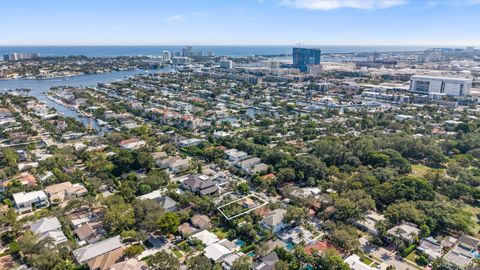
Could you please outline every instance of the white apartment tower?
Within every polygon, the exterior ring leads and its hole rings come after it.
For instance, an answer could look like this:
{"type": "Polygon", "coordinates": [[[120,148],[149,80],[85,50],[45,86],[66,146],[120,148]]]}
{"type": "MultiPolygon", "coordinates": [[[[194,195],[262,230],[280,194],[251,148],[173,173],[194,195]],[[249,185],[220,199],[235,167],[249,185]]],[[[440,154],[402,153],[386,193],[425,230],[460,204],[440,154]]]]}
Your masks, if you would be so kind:
{"type": "Polygon", "coordinates": [[[458,97],[469,96],[472,85],[472,80],[465,78],[441,77],[429,76],[417,75],[411,76],[410,91],[419,94],[428,94],[430,98],[435,99],[440,99],[444,96],[451,96],[458,97]]]}

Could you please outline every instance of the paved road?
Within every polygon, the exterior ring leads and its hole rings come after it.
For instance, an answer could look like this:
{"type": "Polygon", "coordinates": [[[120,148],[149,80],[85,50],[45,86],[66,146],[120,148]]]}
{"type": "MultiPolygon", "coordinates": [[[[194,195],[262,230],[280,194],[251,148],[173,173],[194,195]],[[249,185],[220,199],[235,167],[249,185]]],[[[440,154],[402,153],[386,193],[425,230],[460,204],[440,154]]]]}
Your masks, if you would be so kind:
{"type": "Polygon", "coordinates": [[[413,266],[402,260],[401,256],[397,255],[396,253],[386,249],[386,248],[370,245],[368,244],[368,240],[364,237],[360,239],[361,248],[364,252],[375,258],[383,261],[380,266],[380,270],[384,270],[390,265],[394,266],[398,270],[416,270],[417,268],[413,266]]]}

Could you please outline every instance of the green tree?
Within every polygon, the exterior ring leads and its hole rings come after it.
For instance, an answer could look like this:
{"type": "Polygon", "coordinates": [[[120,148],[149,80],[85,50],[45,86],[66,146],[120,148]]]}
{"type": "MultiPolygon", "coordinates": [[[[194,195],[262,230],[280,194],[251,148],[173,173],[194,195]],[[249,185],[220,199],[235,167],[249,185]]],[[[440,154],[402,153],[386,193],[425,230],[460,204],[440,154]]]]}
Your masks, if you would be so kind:
{"type": "Polygon", "coordinates": [[[212,269],[212,264],[210,260],[211,259],[209,259],[203,255],[199,255],[199,256],[192,257],[192,258],[188,260],[188,265],[189,269],[194,270],[208,270],[212,269]]]}
{"type": "Polygon", "coordinates": [[[124,256],[131,258],[136,256],[142,253],[144,250],[143,246],[142,246],[138,244],[134,245],[131,245],[127,247],[124,251],[124,256]]]}
{"type": "Polygon", "coordinates": [[[285,222],[288,223],[293,222],[297,225],[301,225],[303,221],[307,216],[307,209],[294,206],[289,206],[287,209],[287,211],[284,217],[285,222]]]}
{"type": "Polygon", "coordinates": [[[330,270],[350,270],[350,268],[348,264],[346,264],[336,251],[332,250],[327,250],[323,255],[315,258],[315,269],[330,270]]]}
{"type": "Polygon", "coordinates": [[[421,238],[425,238],[429,236],[430,236],[430,229],[426,224],[422,224],[420,227],[420,236],[421,238]]]}
{"type": "Polygon", "coordinates": [[[179,218],[177,214],[172,212],[168,212],[166,213],[162,213],[159,218],[157,223],[158,225],[158,230],[163,234],[168,234],[177,232],[180,222],[179,218]]]}
{"type": "Polygon", "coordinates": [[[233,263],[231,269],[232,270],[250,270],[251,268],[252,263],[250,257],[246,256],[244,256],[237,258],[233,263]]]}
{"type": "Polygon", "coordinates": [[[115,195],[106,198],[107,209],[105,212],[103,223],[104,221],[105,227],[111,232],[115,232],[119,233],[122,231],[132,227],[135,222],[134,210],[131,204],[125,202],[123,198],[115,195]]]}
{"type": "Polygon", "coordinates": [[[179,269],[180,266],[178,258],[174,255],[166,252],[167,251],[161,250],[163,251],[158,252],[150,257],[147,262],[149,266],[156,270],[175,270],[179,269]]]}
{"type": "Polygon", "coordinates": [[[238,185],[237,186],[237,191],[241,194],[246,194],[248,193],[250,189],[249,185],[245,182],[243,182],[238,185]]]}

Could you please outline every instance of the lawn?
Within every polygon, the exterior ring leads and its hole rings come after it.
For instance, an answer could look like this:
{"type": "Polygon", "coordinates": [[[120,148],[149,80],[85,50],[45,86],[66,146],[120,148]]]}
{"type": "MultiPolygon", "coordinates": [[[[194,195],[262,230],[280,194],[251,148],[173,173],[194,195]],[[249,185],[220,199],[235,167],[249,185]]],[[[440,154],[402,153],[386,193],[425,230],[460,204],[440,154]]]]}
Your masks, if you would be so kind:
{"type": "Polygon", "coordinates": [[[422,269],[421,267],[416,264],[416,259],[418,256],[416,252],[417,251],[415,251],[411,252],[406,258],[405,256],[405,262],[406,262],[411,265],[415,267],[417,269],[422,269]]]}
{"type": "Polygon", "coordinates": [[[176,250],[177,249],[172,249],[172,251],[178,258],[182,258],[183,256],[180,251],[176,250]]]}
{"type": "Polygon", "coordinates": [[[360,261],[368,265],[371,265],[373,262],[371,259],[365,256],[362,256],[360,259],[360,261]]]}
{"type": "Polygon", "coordinates": [[[405,259],[413,263],[417,262],[416,261],[417,256],[416,251],[412,251],[406,258],[405,256],[405,259]]]}
{"type": "MultiPolygon", "coordinates": [[[[480,209],[476,207],[473,207],[469,205],[465,204],[464,208],[462,209],[468,212],[473,214],[472,220],[473,218],[474,222],[474,226],[472,227],[472,231],[476,233],[479,232],[480,232],[480,225],[477,219],[476,215],[479,213],[480,213],[480,209]]],[[[479,236],[478,233],[477,235],[473,235],[475,236],[479,236]]]]}
{"type": "Polygon", "coordinates": [[[216,228],[211,231],[220,238],[223,239],[227,238],[228,234],[228,232],[224,230],[219,228],[216,228]]]}
{"type": "Polygon", "coordinates": [[[432,168],[423,165],[417,164],[416,165],[412,165],[412,173],[409,175],[413,176],[422,177],[427,174],[429,170],[432,170],[432,168]]]}

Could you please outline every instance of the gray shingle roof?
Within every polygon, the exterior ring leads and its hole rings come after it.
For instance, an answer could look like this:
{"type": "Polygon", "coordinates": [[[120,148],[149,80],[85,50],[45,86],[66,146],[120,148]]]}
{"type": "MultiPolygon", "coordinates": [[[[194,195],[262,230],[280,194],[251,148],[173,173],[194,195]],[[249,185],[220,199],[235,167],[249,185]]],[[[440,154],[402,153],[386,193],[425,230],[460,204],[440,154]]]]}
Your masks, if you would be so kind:
{"type": "Polygon", "coordinates": [[[123,247],[123,244],[121,243],[120,236],[117,236],[110,238],[97,243],[92,244],[78,249],[73,251],[73,253],[78,263],[83,263],[91,259],[112,251],[117,249],[123,247]]]}

